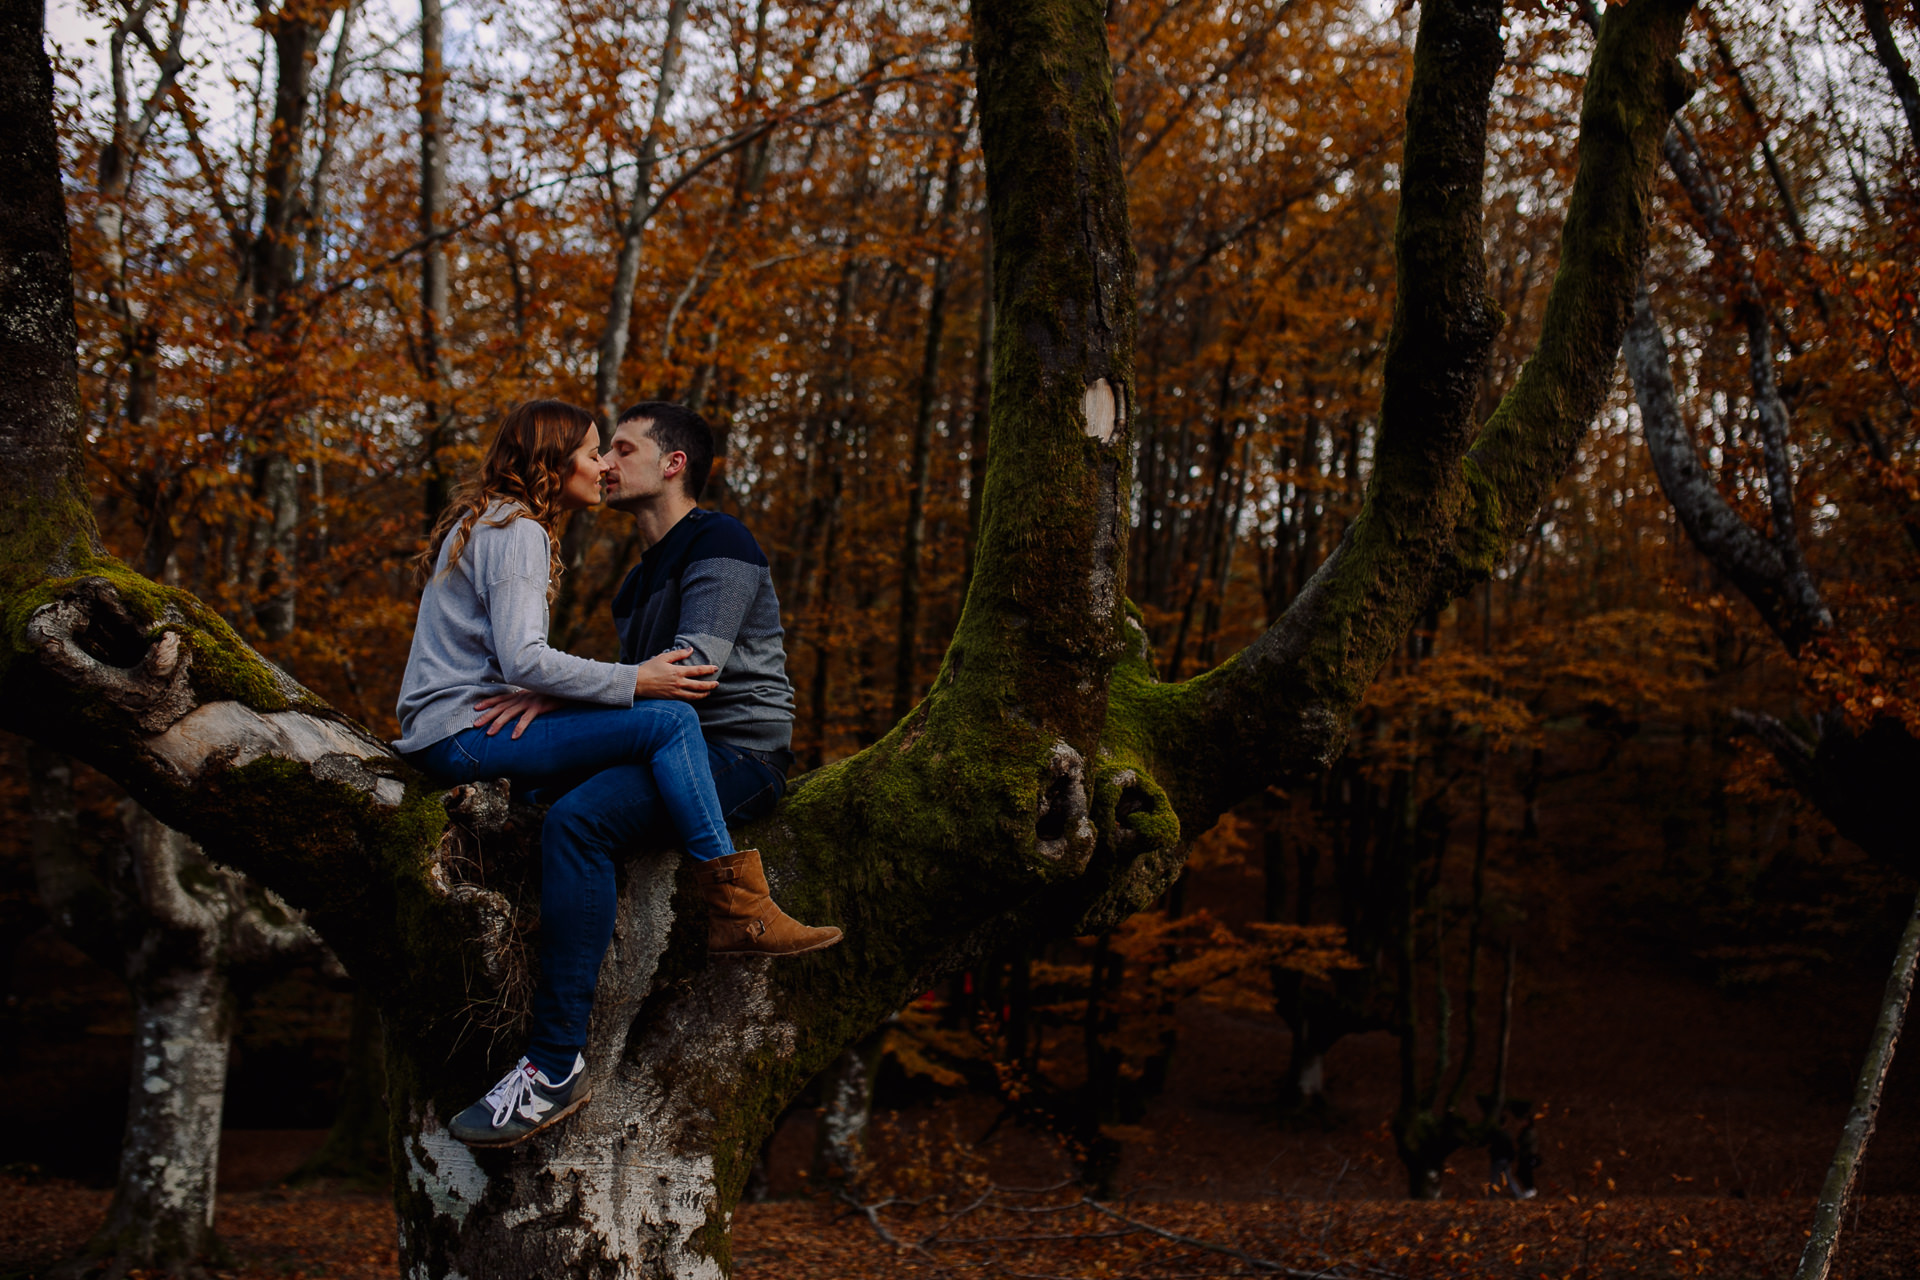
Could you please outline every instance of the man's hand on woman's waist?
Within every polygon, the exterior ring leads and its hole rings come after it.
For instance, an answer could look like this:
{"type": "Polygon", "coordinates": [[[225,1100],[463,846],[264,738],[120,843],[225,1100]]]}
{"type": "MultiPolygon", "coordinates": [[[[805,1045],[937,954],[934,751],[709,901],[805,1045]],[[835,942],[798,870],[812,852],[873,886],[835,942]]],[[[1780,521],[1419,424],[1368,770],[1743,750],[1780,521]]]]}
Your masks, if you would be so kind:
{"type": "Polygon", "coordinates": [[[671,698],[690,702],[702,699],[717,686],[717,681],[706,678],[715,674],[719,667],[707,664],[683,664],[683,660],[693,654],[692,648],[680,648],[663,652],[639,664],[635,685],[635,698],[671,698]]]}

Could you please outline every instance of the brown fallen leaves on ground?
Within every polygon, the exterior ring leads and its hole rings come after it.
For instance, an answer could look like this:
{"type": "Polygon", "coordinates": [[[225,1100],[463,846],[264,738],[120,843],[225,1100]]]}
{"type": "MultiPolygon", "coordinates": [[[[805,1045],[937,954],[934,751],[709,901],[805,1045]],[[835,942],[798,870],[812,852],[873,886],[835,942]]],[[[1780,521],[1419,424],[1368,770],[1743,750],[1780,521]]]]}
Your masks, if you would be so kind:
{"type": "MultiPolygon", "coordinates": [[[[988,1185],[865,1206],[823,1198],[741,1206],[734,1223],[736,1280],[839,1280],[843,1278],[974,1276],[1050,1280],[1170,1280],[1266,1276],[1353,1280],[1495,1277],[1601,1280],[1613,1277],[1699,1277],[1752,1280],[1790,1277],[1812,1208],[1804,1198],[1757,1201],[1695,1197],[1538,1201],[1458,1200],[1427,1203],[1376,1201],[1090,1202],[1071,1186],[1021,1190],[988,1185]]],[[[218,1226],[236,1259],[231,1280],[393,1280],[398,1274],[391,1208],[382,1198],[309,1189],[223,1196],[218,1226]]],[[[30,1277],[79,1246],[105,1209],[107,1193],[56,1180],[0,1179],[0,1278],[30,1277]]],[[[1850,1228],[1835,1280],[1910,1280],[1920,1273],[1920,1196],[1867,1199],[1850,1228]]]]}
{"type": "MultiPolygon", "coordinates": [[[[237,1265],[216,1275],[234,1280],[393,1280],[399,1274],[392,1202],[381,1196],[314,1188],[250,1192],[219,1197],[216,1227],[237,1265]]],[[[0,1178],[0,1280],[25,1280],[78,1250],[103,1218],[111,1194],[60,1179],[0,1178]]]]}
{"type": "MultiPolygon", "coordinates": [[[[1482,1276],[1598,1280],[1603,1277],[1719,1277],[1744,1280],[1791,1276],[1812,1207],[1805,1199],[1749,1201],[1700,1197],[1516,1203],[1502,1200],[1404,1201],[1282,1201],[1094,1203],[1062,1187],[1038,1194],[1000,1191],[958,1206],[888,1204],[868,1211],[818,1201],[745,1207],[736,1225],[736,1276],[742,1280],[802,1280],[856,1274],[895,1276],[978,1275],[1113,1280],[1144,1278],[1267,1276],[1337,1280],[1482,1276]],[[864,1230],[882,1256],[858,1242],[864,1230]]],[[[1850,1229],[1847,1256],[1834,1275],[1852,1280],[1910,1280],[1920,1273],[1920,1197],[1870,1199],[1850,1229]]]]}

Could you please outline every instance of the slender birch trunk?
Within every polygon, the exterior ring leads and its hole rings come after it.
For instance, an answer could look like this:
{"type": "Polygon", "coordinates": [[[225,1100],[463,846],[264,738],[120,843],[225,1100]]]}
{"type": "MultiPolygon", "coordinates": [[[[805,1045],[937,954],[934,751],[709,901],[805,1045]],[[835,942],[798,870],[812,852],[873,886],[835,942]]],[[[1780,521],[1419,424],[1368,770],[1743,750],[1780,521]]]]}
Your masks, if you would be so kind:
{"type": "Polygon", "coordinates": [[[1795,1274],[1795,1280],[1827,1280],[1868,1144],[1873,1136],[1882,1094],[1895,1049],[1912,996],[1916,971],[1920,963],[1920,898],[1916,899],[1910,918],[1901,938],[1850,1111],[1818,1200],[1811,1235],[1795,1274]]]}

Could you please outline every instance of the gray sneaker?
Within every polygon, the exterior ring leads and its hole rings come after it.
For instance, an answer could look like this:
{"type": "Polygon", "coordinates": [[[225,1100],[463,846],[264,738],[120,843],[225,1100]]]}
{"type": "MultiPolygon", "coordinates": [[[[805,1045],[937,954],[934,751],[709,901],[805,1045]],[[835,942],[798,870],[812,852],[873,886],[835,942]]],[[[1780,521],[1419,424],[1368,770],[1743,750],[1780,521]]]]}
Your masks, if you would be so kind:
{"type": "Polygon", "coordinates": [[[577,1054],[571,1073],[561,1082],[552,1082],[524,1056],[483,1099],[461,1112],[449,1125],[449,1133],[458,1140],[472,1147],[502,1147],[515,1145],[583,1107],[591,1095],[584,1082],[584,1058],[577,1054]]]}

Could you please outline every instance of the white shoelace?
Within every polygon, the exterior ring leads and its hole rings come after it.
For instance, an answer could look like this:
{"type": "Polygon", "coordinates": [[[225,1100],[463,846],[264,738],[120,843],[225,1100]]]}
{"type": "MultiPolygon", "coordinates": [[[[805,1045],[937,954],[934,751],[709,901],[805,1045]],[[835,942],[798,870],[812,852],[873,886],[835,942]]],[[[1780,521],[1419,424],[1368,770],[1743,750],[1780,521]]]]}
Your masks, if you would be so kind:
{"type": "MultiPolygon", "coordinates": [[[[523,1058],[485,1097],[484,1101],[493,1107],[492,1123],[495,1128],[502,1127],[516,1110],[522,1109],[524,1104],[545,1101],[535,1098],[534,1089],[535,1069],[527,1058],[523,1058]]],[[[525,1110],[529,1120],[537,1120],[539,1111],[546,1109],[526,1106],[525,1110]]]]}

